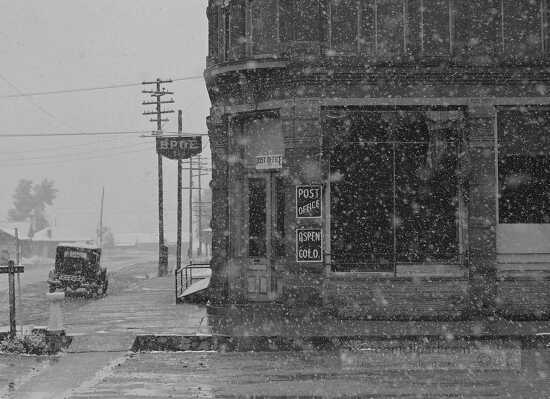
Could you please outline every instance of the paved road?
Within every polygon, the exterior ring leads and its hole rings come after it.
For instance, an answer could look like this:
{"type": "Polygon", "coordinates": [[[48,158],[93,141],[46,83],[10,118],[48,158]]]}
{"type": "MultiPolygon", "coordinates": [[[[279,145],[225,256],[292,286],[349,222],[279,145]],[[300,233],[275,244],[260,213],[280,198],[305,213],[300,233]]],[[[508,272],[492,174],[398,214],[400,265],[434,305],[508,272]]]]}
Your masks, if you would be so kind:
{"type": "MultiPolygon", "coordinates": [[[[27,265],[26,271],[21,277],[23,309],[17,308],[17,323],[34,326],[47,324],[48,316],[48,304],[45,298],[48,288],[46,280],[51,265],[47,264],[27,265]]],[[[109,293],[129,284],[129,278],[145,278],[156,275],[154,252],[148,251],[125,250],[127,251],[104,252],[102,262],[108,269],[110,284],[109,293]],[[122,270],[138,263],[144,263],[150,267],[141,270],[141,275],[133,276],[119,275],[122,270]]],[[[9,325],[7,289],[7,279],[6,275],[0,275],[0,327],[9,325]]],[[[65,311],[73,311],[89,303],[90,300],[82,298],[71,298],[65,300],[65,311]]]]}
{"type": "MultiPolygon", "coordinates": [[[[108,250],[103,253],[102,264],[111,272],[115,272],[134,263],[148,261],[154,264],[157,255],[151,251],[139,251],[135,250],[119,251],[110,251],[108,250]]],[[[53,267],[54,259],[24,263],[25,271],[20,277],[21,287],[24,288],[27,286],[46,281],[50,270],[53,267]]],[[[7,280],[7,275],[0,275],[0,295],[8,291],[7,280]]]]}

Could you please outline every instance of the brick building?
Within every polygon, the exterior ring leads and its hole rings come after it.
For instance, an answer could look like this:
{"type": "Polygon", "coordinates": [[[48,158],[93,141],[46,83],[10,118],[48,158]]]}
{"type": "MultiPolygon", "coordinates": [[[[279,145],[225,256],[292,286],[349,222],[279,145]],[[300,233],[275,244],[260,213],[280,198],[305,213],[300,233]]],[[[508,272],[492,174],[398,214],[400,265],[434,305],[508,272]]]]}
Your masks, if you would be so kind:
{"type": "Polygon", "coordinates": [[[209,52],[205,77],[212,104],[208,125],[213,157],[213,296],[218,302],[279,302],[296,306],[311,305],[322,306],[342,316],[384,318],[450,318],[499,313],[516,317],[545,317],[550,312],[550,100],[548,96],[550,35],[548,0],[210,0],[207,13],[209,22],[209,52]]]}

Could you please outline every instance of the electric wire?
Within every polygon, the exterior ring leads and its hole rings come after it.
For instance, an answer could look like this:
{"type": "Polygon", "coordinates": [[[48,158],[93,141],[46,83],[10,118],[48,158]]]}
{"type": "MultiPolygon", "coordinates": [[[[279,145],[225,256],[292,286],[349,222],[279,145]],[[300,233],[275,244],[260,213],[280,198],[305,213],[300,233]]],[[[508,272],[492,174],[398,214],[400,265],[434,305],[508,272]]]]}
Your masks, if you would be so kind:
{"type": "MultiPolygon", "coordinates": [[[[9,158],[0,158],[0,162],[18,161],[39,160],[45,160],[55,158],[61,158],[69,156],[70,157],[90,154],[90,150],[85,152],[56,153],[41,156],[9,158]]],[[[126,149],[133,148],[145,145],[151,147],[151,143],[145,142],[135,144],[131,145],[125,145],[107,148],[109,150],[126,149]]]]}
{"type": "MultiPolygon", "coordinates": [[[[137,131],[115,131],[93,132],[71,132],[65,133],[59,132],[37,133],[0,133],[0,138],[14,138],[37,137],[57,137],[80,136],[96,136],[119,135],[144,135],[147,137],[158,137],[153,134],[151,130],[143,130],[137,131]]],[[[188,135],[193,135],[206,136],[207,132],[195,132],[185,131],[181,134],[188,135]]],[[[162,132],[166,135],[176,136],[179,132],[162,132]]]]}
{"type": "Polygon", "coordinates": [[[0,155],[11,154],[9,155],[16,154],[41,153],[49,153],[49,150],[58,150],[67,149],[78,148],[86,146],[107,144],[124,139],[131,139],[135,138],[126,136],[124,137],[119,137],[107,139],[102,139],[100,142],[96,137],[96,140],[87,142],[69,145],[59,145],[34,148],[31,148],[19,151],[0,151],[0,155]]]}
{"type": "MultiPolygon", "coordinates": [[[[142,86],[143,82],[135,82],[131,83],[117,83],[108,85],[88,87],[73,88],[67,89],[63,89],[46,91],[24,92],[20,92],[16,94],[4,95],[0,96],[0,99],[43,96],[53,95],[66,94],[81,92],[99,91],[101,90],[118,89],[132,87],[142,86]]],[[[203,79],[203,75],[197,75],[193,76],[189,76],[172,79],[170,79],[174,82],[179,81],[185,81],[203,79]]]]}
{"type": "Polygon", "coordinates": [[[112,159],[116,159],[116,156],[123,155],[142,153],[147,151],[151,151],[151,148],[144,148],[144,149],[132,151],[122,151],[108,154],[104,154],[96,156],[84,157],[80,157],[72,159],[65,159],[60,161],[48,162],[23,162],[17,161],[13,163],[5,163],[0,165],[3,169],[21,167],[35,166],[54,165],[59,165],[68,164],[79,161],[77,162],[88,160],[97,160],[101,159],[105,160],[112,159]]]}
{"type": "MultiPolygon", "coordinates": [[[[68,127],[73,130],[73,128],[66,124],[62,122],[53,114],[37,103],[29,96],[24,96],[25,100],[28,102],[38,110],[52,119],[61,126],[68,127]]],[[[24,94],[16,85],[9,80],[0,72],[0,79],[2,79],[20,95],[24,94]]]]}

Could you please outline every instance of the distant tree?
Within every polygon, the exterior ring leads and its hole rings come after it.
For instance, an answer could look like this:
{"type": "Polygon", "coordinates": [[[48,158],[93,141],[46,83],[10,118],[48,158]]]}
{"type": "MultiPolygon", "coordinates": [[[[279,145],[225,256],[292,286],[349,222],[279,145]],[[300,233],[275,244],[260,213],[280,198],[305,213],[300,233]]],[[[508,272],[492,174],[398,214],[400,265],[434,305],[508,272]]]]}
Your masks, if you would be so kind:
{"type": "Polygon", "coordinates": [[[58,191],[54,186],[54,182],[47,179],[42,180],[40,184],[33,184],[32,180],[24,179],[20,179],[13,195],[13,208],[8,211],[8,219],[11,221],[22,221],[31,220],[31,230],[28,235],[31,236],[37,231],[49,226],[46,216],[46,205],[52,205],[58,191]]]}

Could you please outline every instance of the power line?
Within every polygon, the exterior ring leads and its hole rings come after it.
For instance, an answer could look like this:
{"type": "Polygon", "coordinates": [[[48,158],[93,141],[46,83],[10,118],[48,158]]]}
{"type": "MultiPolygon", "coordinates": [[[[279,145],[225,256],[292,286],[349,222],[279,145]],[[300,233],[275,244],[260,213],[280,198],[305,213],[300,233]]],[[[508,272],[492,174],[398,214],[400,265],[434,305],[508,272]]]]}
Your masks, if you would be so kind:
{"type": "MultiPolygon", "coordinates": [[[[26,92],[28,93],[20,92],[17,94],[6,95],[0,96],[0,99],[16,98],[38,96],[42,96],[64,94],[95,91],[124,88],[141,86],[143,82],[136,82],[134,83],[127,83],[113,84],[101,86],[90,87],[86,87],[67,89],[54,90],[48,91],[44,91],[26,92]]],[[[203,79],[203,76],[196,75],[194,76],[190,76],[173,79],[171,81],[183,81],[203,79]]]]}
{"type": "MultiPolygon", "coordinates": [[[[59,121],[57,117],[37,103],[31,98],[25,98],[28,102],[41,112],[43,113],[54,120],[59,124],[66,127],[69,126],[59,121]]],[[[24,94],[23,93],[16,85],[9,80],[2,74],[0,72],[0,78],[3,80],[11,87],[20,95],[24,94]]]]}
{"type": "Polygon", "coordinates": [[[57,161],[55,162],[46,162],[22,163],[18,161],[20,163],[14,163],[6,162],[0,166],[5,169],[11,167],[22,167],[33,166],[54,165],[69,164],[73,162],[86,160],[103,159],[114,159],[114,156],[133,154],[142,153],[146,151],[151,151],[150,147],[135,151],[125,151],[117,152],[109,154],[104,154],[99,156],[83,157],[79,157],[74,159],[57,161]]]}
{"type": "Polygon", "coordinates": [[[111,143],[123,139],[128,139],[128,137],[116,138],[106,139],[90,141],[82,143],[69,145],[59,145],[34,148],[35,149],[27,149],[20,151],[4,151],[0,152],[0,155],[5,155],[7,154],[11,155],[22,154],[51,152],[48,150],[59,150],[75,148],[80,148],[85,146],[100,145],[111,143]]]}
{"type": "MultiPolygon", "coordinates": [[[[13,158],[0,158],[0,162],[20,161],[37,160],[43,160],[55,158],[84,155],[90,155],[90,150],[85,152],[56,153],[43,156],[24,157],[23,159],[13,158]]],[[[145,145],[149,146],[150,149],[151,143],[145,142],[135,144],[131,145],[125,145],[107,148],[109,150],[126,149],[133,148],[145,145]]],[[[105,151],[102,152],[105,153],[105,151]]]]}
{"type": "MultiPolygon", "coordinates": [[[[60,133],[56,132],[40,133],[0,133],[0,138],[13,138],[36,137],[51,137],[84,136],[94,136],[117,135],[144,135],[151,134],[151,131],[144,131],[146,130],[139,131],[115,131],[93,132],[78,132],[60,133]]],[[[208,133],[202,132],[183,132],[184,134],[193,135],[205,135],[208,133]]],[[[174,134],[177,132],[166,132],[170,134],[174,134]]]]}

